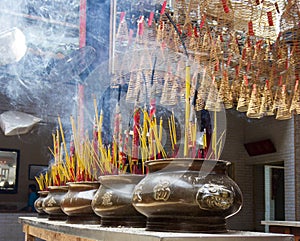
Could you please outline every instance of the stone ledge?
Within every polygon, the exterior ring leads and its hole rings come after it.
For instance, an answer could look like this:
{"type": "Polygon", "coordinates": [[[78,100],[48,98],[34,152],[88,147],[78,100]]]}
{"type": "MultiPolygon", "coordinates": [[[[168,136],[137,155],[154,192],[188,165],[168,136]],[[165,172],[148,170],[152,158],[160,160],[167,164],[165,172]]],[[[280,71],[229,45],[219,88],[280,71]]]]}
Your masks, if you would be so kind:
{"type": "Polygon", "coordinates": [[[146,231],[142,228],[127,228],[123,227],[115,228],[110,228],[102,227],[99,225],[85,225],[67,224],[63,221],[50,221],[46,219],[31,217],[20,217],[19,222],[26,225],[56,232],[61,234],[72,235],[92,240],[111,241],[116,241],[120,240],[125,241],[137,241],[141,240],[146,241],[199,241],[200,238],[203,241],[245,241],[249,240],[270,241],[290,241],[294,240],[292,235],[255,232],[251,232],[230,230],[228,233],[217,234],[197,233],[180,233],[158,232],[146,231]]]}

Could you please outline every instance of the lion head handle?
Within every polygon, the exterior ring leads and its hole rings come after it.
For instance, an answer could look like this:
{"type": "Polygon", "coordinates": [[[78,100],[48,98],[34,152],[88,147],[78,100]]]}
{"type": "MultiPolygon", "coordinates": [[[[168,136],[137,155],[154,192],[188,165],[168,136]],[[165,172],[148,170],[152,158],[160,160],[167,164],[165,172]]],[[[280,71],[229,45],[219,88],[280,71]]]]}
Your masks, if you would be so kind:
{"type": "Polygon", "coordinates": [[[222,185],[213,184],[209,183],[210,184],[205,184],[200,188],[199,189],[196,198],[196,200],[200,208],[204,210],[218,211],[225,210],[229,209],[232,205],[234,201],[234,193],[226,187],[222,185]]]}

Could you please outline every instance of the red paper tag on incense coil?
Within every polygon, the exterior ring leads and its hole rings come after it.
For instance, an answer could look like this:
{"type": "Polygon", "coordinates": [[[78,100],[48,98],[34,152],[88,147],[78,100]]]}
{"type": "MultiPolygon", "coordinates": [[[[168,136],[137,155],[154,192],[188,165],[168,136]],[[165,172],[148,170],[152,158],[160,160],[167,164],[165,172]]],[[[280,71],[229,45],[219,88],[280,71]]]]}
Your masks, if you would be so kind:
{"type": "Polygon", "coordinates": [[[224,78],[227,79],[228,78],[228,74],[226,70],[224,70],[223,73],[224,78]]]}
{"type": "Polygon", "coordinates": [[[275,2],[275,7],[278,14],[280,14],[280,12],[279,7],[277,2],[275,2]]]}
{"type": "Polygon", "coordinates": [[[182,34],[182,30],[181,29],[180,24],[177,24],[176,26],[178,30],[179,33],[182,34]]]}
{"type": "Polygon", "coordinates": [[[272,14],[272,11],[268,11],[270,12],[267,12],[267,15],[269,26],[274,26],[272,14]]]}
{"type": "Polygon", "coordinates": [[[223,8],[225,13],[229,13],[229,8],[227,2],[227,0],[221,0],[223,8]]]}
{"type": "Polygon", "coordinates": [[[256,0],[256,4],[259,5],[260,5],[260,0],[256,0]]]}
{"type": "Polygon", "coordinates": [[[247,40],[247,45],[250,49],[252,46],[251,39],[248,37],[247,40]]]}
{"type": "Polygon", "coordinates": [[[194,30],[194,35],[195,37],[199,37],[197,30],[197,27],[195,25],[194,30]]]}
{"type": "Polygon", "coordinates": [[[282,81],[283,77],[281,76],[279,77],[278,86],[282,86],[282,81]]]}
{"type": "Polygon", "coordinates": [[[243,77],[244,81],[244,85],[247,86],[248,86],[249,82],[247,76],[245,74],[243,77]]]}
{"type": "Polygon", "coordinates": [[[295,85],[294,91],[296,92],[298,89],[299,80],[296,80],[295,85]]]}
{"type": "Polygon", "coordinates": [[[188,30],[187,32],[187,36],[191,37],[192,35],[192,28],[190,24],[189,23],[188,27],[187,31],[188,30]]]}
{"type": "Polygon", "coordinates": [[[251,67],[251,61],[248,61],[247,67],[246,70],[248,73],[251,67]]]}
{"type": "Polygon", "coordinates": [[[238,65],[235,67],[235,71],[236,77],[239,75],[240,69],[238,65]]]}
{"type": "Polygon", "coordinates": [[[252,88],[253,94],[256,94],[257,92],[256,84],[253,84],[252,88]]]}
{"type": "Polygon", "coordinates": [[[266,86],[268,90],[270,89],[270,85],[269,80],[266,80],[266,86]]]}
{"type": "Polygon", "coordinates": [[[286,58],[285,65],[286,70],[290,69],[289,68],[289,60],[287,59],[286,58]]]}
{"type": "Polygon", "coordinates": [[[215,63],[215,69],[214,67],[215,71],[219,71],[219,61],[217,59],[215,63]]]}
{"type": "Polygon", "coordinates": [[[231,62],[232,58],[232,55],[229,55],[227,62],[227,66],[229,66],[231,62]]]}
{"type": "Polygon", "coordinates": [[[164,1],[162,6],[160,14],[163,15],[165,11],[167,3],[167,1],[164,1]]]}
{"type": "Polygon", "coordinates": [[[223,42],[224,42],[223,36],[224,35],[220,34],[220,41],[223,42]]]}
{"type": "Polygon", "coordinates": [[[260,49],[263,43],[263,40],[258,40],[256,43],[256,48],[260,49]]]}
{"type": "Polygon", "coordinates": [[[242,60],[245,60],[246,54],[246,48],[244,48],[242,52],[242,60]]]}
{"type": "Polygon", "coordinates": [[[202,29],[205,23],[206,17],[206,16],[207,15],[203,15],[199,26],[201,30],[201,27],[202,29]]]}
{"type": "Polygon", "coordinates": [[[154,12],[150,12],[149,18],[148,21],[148,26],[151,26],[152,24],[152,23],[154,16],[154,12]]]}
{"type": "Polygon", "coordinates": [[[125,12],[121,12],[120,15],[120,22],[122,22],[124,20],[126,12],[125,14],[125,12]]]}
{"type": "Polygon", "coordinates": [[[142,16],[140,16],[138,23],[138,34],[139,36],[143,35],[144,31],[144,17],[142,16]]]}
{"type": "Polygon", "coordinates": [[[253,24],[252,21],[249,21],[248,24],[248,32],[249,36],[254,36],[253,24]]]}
{"type": "Polygon", "coordinates": [[[164,24],[162,20],[160,20],[159,26],[160,30],[163,30],[164,24]]]}

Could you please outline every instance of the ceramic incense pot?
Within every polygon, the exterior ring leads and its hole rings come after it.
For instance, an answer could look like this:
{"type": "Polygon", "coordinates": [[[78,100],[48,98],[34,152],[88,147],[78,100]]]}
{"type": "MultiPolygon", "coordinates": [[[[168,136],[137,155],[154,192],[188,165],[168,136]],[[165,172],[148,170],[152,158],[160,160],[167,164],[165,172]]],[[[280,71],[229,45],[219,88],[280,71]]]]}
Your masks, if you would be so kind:
{"type": "Polygon", "coordinates": [[[135,210],[135,209],[132,205],[132,197],[135,186],[138,183],[144,178],[144,175],[137,175],[126,174],[122,175],[113,175],[101,176],[99,180],[101,184],[92,202],[92,206],[94,211],[97,215],[101,217],[101,226],[112,227],[124,226],[125,227],[145,227],[146,223],[146,217],[135,210]]]}
{"type": "Polygon", "coordinates": [[[61,203],[64,197],[64,196],[68,191],[68,187],[66,186],[49,186],[48,188],[49,192],[47,196],[44,200],[42,204],[43,210],[49,215],[48,218],[50,220],[65,220],[67,219],[67,215],[62,211],[61,207],[61,203]]]}
{"type": "Polygon", "coordinates": [[[68,192],[64,197],[61,203],[61,207],[63,212],[68,215],[67,223],[78,224],[100,224],[100,217],[95,214],[92,208],[91,204],[95,194],[101,184],[98,182],[88,182],[82,181],[84,182],[74,182],[68,183],[68,192]]]}
{"type": "Polygon", "coordinates": [[[146,162],[149,172],[144,179],[137,184],[134,190],[132,202],[134,207],[141,213],[147,217],[147,221],[146,230],[153,231],[184,232],[201,232],[218,233],[227,232],[226,225],[226,219],[235,214],[242,208],[242,193],[237,185],[227,174],[227,170],[230,162],[215,160],[191,159],[179,159],[171,159],[155,160],[146,162]]]}
{"type": "Polygon", "coordinates": [[[48,195],[48,191],[40,191],[38,192],[39,196],[39,197],[34,203],[35,210],[37,211],[38,215],[39,218],[43,218],[48,217],[48,215],[43,209],[42,204],[44,200],[47,196],[48,195]]]}

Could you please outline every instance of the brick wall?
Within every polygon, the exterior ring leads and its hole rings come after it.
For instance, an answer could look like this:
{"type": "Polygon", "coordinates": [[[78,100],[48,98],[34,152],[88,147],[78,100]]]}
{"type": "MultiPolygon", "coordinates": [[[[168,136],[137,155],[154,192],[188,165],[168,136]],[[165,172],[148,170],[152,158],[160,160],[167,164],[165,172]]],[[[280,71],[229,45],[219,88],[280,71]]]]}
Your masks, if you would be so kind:
{"type": "Polygon", "coordinates": [[[300,116],[298,115],[296,116],[295,117],[295,133],[294,138],[295,142],[295,173],[296,185],[295,190],[296,204],[296,208],[295,212],[296,220],[300,220],[300,197],[299,199],[300,191],[300,127],[300,116]]]}
{"type": "MultiPolygon", "coordinates": [[[[251,230],[264,231],[264,226],[260,225],[260,221],[264,219],[264,165],[270,163],[283,162],[285,169],[285,220],[295,220],[296,195],[295,192],[295,175],[294,128],[294,120],[278,121],[273,117],[266,117],[259,120],[251,119],[246,118],[244,114],[233,111],[227,111],[227,134],[224,149],[220,159],[229,160],[234,164],[235,175],[235,180],[243,192],[244,202],[242,210],[236,215],[228,219],[228,226],[230,229],[251,230]],[[250,157],[244,147],[244,143],[259,141],[265,139],[271,139],[274,144],[276,149],[276,153],[262,155],[250,157]]],[[[295,145],[300,146],[300,138],[298,137],[295,145]]],[[[297,117],[295,120],[300,124],[300,118],[297,117]]],[[[298,176],[300,177],[300,166],[299,164],[298,176]]],[[[300,147],[298,155],[300,159],[300,147]]],[[[300,185],[298,192],[300,195],[300,185]]],[[[297,204],[299,207],[300,201],[297,204]]]]}

